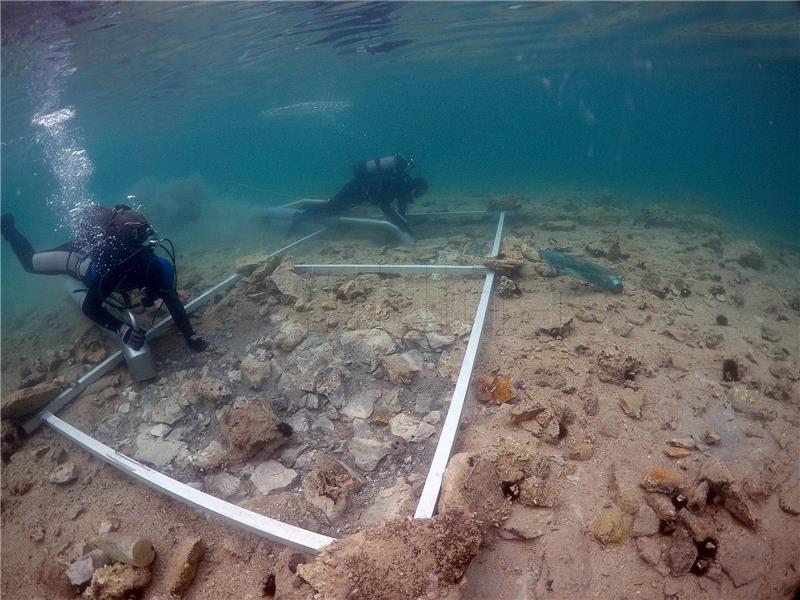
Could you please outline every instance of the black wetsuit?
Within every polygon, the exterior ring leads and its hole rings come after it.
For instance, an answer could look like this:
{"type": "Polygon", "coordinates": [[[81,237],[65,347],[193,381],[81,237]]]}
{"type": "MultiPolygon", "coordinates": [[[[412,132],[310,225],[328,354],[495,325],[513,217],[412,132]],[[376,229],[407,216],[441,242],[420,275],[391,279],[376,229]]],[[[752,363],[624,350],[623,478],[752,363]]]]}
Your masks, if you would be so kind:
{"type": "Polygon", "coordinates": [[[305,209],[303,214],[309,216],[328,216],[337,215],[359,204],[370,203],[379,207],[387,220],[405,232],[410,233],[410,229],[406,218],[408,205],[414,201],[412,178],[405,172],[388,174],[372,178],[354,178],[342,187],[339,192],[326,203],[317,204],[305,209]],[[397,208],[392,205],[396,198],[397,208]]]}
{"type": "Polygon", "coordinates": [[[23,268],[30,273],[53,275],[67,275],[83,282],[88,290],[81,307],[84,314],[100,326],[115,332],[120,332],[125,324],[102,306],[109,295],[118,290],[128,291],[145,288],[144,304],[150,305],[159,298],[163,299],[177,327],[190,343],[195,334],[188,316],[177,294],[174,265],[167,259],[157,256],[151,247],[126,245],[113,236],[105,236],[95,243],[72,241],[47,251],[35,252],[29,241],[16,229],[12,221],[3,223],[2,234],[9,243],[23,268]]]}

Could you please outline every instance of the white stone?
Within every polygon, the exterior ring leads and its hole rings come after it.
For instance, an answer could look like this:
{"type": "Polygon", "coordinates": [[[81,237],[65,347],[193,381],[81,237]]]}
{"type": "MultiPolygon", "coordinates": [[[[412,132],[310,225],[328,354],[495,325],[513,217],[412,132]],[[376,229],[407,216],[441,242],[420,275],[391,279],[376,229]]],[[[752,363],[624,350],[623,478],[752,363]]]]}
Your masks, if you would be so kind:
{"type": "Polygon", "coordinates": [[[227,453],[224,447],[216,440],[212,440],[205,448],[188,457],[188,463],[192,466],[204,469],[214,468],[220,465],[227,457],[227,453]]]}
{"type": "Polygon", "coordinates": [[[419,420],[404,413],[399,413],[392,418],[389,422],[390,432],[408,442],[419,442],[428,438],[435,433],[436,429],[428,423],[419,420]]]}
{"type": "Polygon", "coordinates": [[[414,495],[412,487],[401,478],[399,478],[394,486],[380,489],[371,505],[361,514],[360,523],[362,527],[368,527],[379,524],[384,521],[401,515],[410,510],[413,505],[414,495]]]}
{"type": "Polygon", "coordinates": [[[226,499],[239,495],[243,492],[241,479],[229,473],[222,472],[216,474],[210,475],[205,478],[204,482],[209,492],[221,498],[226,499]]]}
{"type": "Polygon", "coordinates": [[[288,469],[275,460],[269,460],[257,466],[249,478],[260,494],[266,495],[273,491],[283,490],[291,485],[297,477],[297,472],[292,469],[288,469]]]}
{"type": "Polygon", "coordinates": [[[184,411],[175,398],[169,397],[161,400],[154,405],[151,412],[150,420],[157,423],[164,423],[170,425],[174,424],[184,416],[184,411]]]}
{"type": "Polygon", "coordinates": [[[427,414],[422,420],[426,423],[433,425],[438,424],[441,420],[441,411],[435,410],[427,414]]]}
{"type": "Polygon", "coordinates": [[[290,352],[296,348],[306,337],[308,333],[308,329],[301,324],[295,321],[290,320],[284,322],[281,326],[274,340],[277,347],[286,352],[290,352]]]}
{"type": "Polygon", "coordinates": [[[159,423],[150,429],[149,433],[155,437],[162,438],[166,436],[170,432],[172,428],[168,425],[163,423],[159,423]]]}
{"type": "Polygon", "coordinates": [[[150,434],[145,433],[137,435],[136,442],[136,450],[134,456],[136,460],[149,463],[155,466],[166,466],[176,457],[181,449],[185,447],[183,443],[174,441],[155,439],[150,434]]]}
{"type": "Polygon", "coordinates": [[[427,333],[427,340],[432,350],[436,351],[440,351],[450,346],[455,342],[454,338],[447,336],[442,335],[435,333],[427,333]]]}
{"type": "Polygon", "coordinates": [[[349,450],[357,467],[367,471],[371,471],[375,469],[377,465],[389,452],[392,446],[390,443],[368,438],[358,437],[354,437],[349,444],[349,450]]]}
{"type": "Polygon", "coordinates": [[[292,416],[285,420],[292,428],[295,433],[303,433],[309,430],[309,419],[308,412],[304,409],[300,409],[292,416]]]}
{"type": "Polygon", "coordinates": [[[319,415],[314,421],[311,426],[311,431],[319,431],[324,434],[329,435],[333,434],[335,431],[335,427],[333,422],[329,418],[324,415],[319,415]]]}
{"type": "Polygon", "coordinates": [[[91,581],[94,571],[110,563],[111,561],[102,550],[96,549],[84,555],[70,565],[66,571],[66,575],[72,585],[77,586],[85,585],[91,581]]]}
{"type": "Polygon", "coordinates": [[[126,414],[130,412],[130,410],[131,406],[129,402],[126,402],[121,404],[117,407],[117,411],[121,414],[126,414]]]}
{"type": "Polygon", "coordinates": [[[366,419],[370,417],[374,410],[374,405],[381,396],[380,390],[364,390],[348,400],[341,412],[352,419],[366,419]]]}
{"type": "Polygon", "coordinates": [[[351,359],[358,362],[368,363],[381,356],[392,353],[397,349],[394,341],[388,333],[380,329],[376,329],[359,330],[344,332],[341,336],[341,342],[347,358],[351,359]]]}
{"type": "Polygon", "coordinates": [[[226,372],[226,376],[231,383],[240,383],[242,380],[242,374],[241,370],[231,370],[226,372]]]}

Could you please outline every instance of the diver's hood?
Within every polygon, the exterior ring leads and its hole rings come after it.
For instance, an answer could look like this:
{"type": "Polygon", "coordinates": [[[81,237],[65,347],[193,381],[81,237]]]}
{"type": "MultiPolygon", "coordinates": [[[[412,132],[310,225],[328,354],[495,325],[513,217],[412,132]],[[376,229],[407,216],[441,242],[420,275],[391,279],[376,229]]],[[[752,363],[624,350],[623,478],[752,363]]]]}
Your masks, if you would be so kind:
{"type": "Polygon", "coordinates": [[[116,238],[123,243],[127,245],[140,245],[144,243],[153,231],[146,216],[142,213],[127,206],[119,205],[113,210],[106,227],[107,234],[116,238]]]}

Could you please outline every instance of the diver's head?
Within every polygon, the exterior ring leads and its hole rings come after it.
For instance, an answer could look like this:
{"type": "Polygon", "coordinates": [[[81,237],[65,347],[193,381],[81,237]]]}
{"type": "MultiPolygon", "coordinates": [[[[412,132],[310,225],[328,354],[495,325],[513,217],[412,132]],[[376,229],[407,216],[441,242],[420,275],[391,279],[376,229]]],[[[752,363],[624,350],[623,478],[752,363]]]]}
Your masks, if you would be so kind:
{"type": "Polygon", "coordinates": [[[416,198],[420,197],[426,193],[428,189],[428,184],[425,178],[420,177],[412,180],[411,183],[412,192],[416,198]]]}
{"type": "Polygon", "coordinates": [[[113,209],[113,213],[107,227],[107,233],[120,241],[126,245],[135,246],[143,245],[147,240],[151,236],[155,233],[146,216],[142,213],[129,207],[122,205],[118,205],[113,209]]]}

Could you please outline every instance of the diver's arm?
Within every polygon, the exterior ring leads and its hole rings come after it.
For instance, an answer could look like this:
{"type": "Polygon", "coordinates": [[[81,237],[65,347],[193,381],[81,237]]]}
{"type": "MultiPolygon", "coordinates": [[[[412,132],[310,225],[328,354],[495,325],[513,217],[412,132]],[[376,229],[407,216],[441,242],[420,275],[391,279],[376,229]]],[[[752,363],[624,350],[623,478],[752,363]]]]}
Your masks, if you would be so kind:
{"type": "Polygon", "coordinates": [[[100,293],[96,286],[92,284],[89,288],[82,304],[82,311],[87,317],[100,326],[110,331],[117,333],[123,333],[125,324],[119,319],[113,316],[103,305],[105,299],[100,293]]]}
{"type": "Polygon", "coordinates": [[[160,294],[172,317],[174,323],[186,340],[191,349],[197,352],[205,350],[208,346],[207,340],[196,335],[185,309],[175,289],[160,289],[160,294]]]}
{"type": "Polygon", "coordinates": [[[379,207],[388,221],[396,226],[403,231],[410,234],[411,232],[410,227],[407,220],[392,206],[391,202],[380,202],[379,207]]]}

